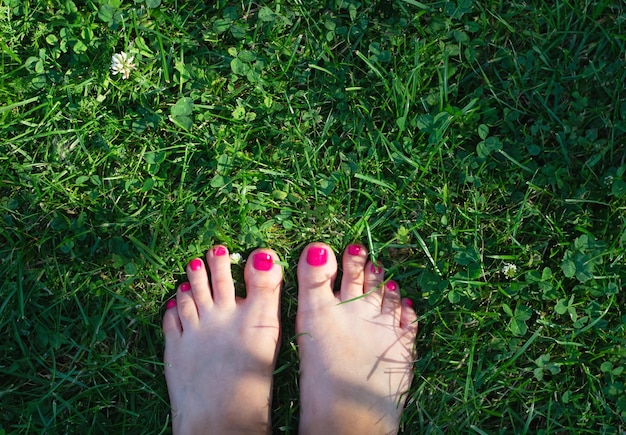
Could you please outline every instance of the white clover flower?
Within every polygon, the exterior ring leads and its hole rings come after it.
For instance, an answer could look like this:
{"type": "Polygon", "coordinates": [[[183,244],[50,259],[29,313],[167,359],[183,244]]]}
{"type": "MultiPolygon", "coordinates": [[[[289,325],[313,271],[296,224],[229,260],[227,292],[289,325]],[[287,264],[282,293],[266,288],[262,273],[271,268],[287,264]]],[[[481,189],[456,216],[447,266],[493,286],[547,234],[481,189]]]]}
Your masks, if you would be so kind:
{"type": "Polygon", "coordinates": [[[133,61],[135,56],[129,56],[123,51],[119,53],[116,53],[112,56],[111,69],[113,75],[121,73],[123,79],[128,79],[132,70],[137,68],[133,61]]]}
{"type": "Polygon", "coordinates": [[[516,265],[511,263],[505,263],[501,271],[505,276],[505,277],[509,279],[513,278],[516,274],[518,269],[516,265]]]}
{"type": "Polygon", "coordinates": [[[242,262],[242,258],[241,254],[237,253],[231,253],[229,257],[232,264],[238,264],[242,262]]]}

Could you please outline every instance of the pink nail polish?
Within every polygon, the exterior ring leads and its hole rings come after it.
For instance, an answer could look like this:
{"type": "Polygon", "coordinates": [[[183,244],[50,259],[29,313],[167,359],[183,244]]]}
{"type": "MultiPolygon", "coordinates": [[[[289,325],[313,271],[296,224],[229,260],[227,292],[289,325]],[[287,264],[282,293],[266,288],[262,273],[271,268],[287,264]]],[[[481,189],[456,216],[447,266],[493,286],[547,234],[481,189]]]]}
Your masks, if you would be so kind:
{"type": "Polygon", "coordinates": [[[272,269],[274,261],[271,255],[266,253],[256,253],[253,258],[253,265],[256,270],[264,271],[268,271],[272,269]]]}
{"type": "Polygon", "coordinates": [[[310,247],[307,253],[307,263],[312,266],[321,266],[326,264],[328,259],[328,254],[326,249],[322,247],[310,247]]]}
{"type": "Polygon", "coordinates": [[[361,252],[361,248],[359,245],[353,244],[348,246],[348,252],[350,255],[357,256],[361,252]]]}
{"type": "Polygon", "coordinates": [[[213,254],[216,256],[222,256],[226,254],[226,248],[222,246],[218,246],[214,248],[213,249],[213,254]]]}
{"type": "Polygon", "coordinates": [[[190,267],[192,271],[197,271],[203,268],[203,264],[202,260],[198,259],[193,259],[189,264],[190,267]]]}
{"type": "Polygon", "coordinates": [[[390,291],[394,292],[397,291],[398,287],[397,283],[395,281],[391,280],[386,283],[386,288],[390,291]]]}
{"type": "Polygon", "coordinates": [[[186,282],[184,283],[182,283],[179,288],[181,292],[186,292],[191,290],[191,286],[190,283],[186,282]]]}
{"type": "Polygon", "coordinates": [[[371,267],[371,272],[375,274],[379,274],[382,273],[383,269],[382,266],[380,266],[375,263],[373,263],[371,267]]]}
{"type": "Polygon", "coordinates": [[[406,298],[407,299],[403,299],[403,303],[407,306],[412,308],[413,307],[413,303],[410,299],[406,298]]]}
{"type": "Polygon", "coordinates": [[[166,309],[170,309],[176,307],[176,300],[174,299],[167,301],[166,309]]]}

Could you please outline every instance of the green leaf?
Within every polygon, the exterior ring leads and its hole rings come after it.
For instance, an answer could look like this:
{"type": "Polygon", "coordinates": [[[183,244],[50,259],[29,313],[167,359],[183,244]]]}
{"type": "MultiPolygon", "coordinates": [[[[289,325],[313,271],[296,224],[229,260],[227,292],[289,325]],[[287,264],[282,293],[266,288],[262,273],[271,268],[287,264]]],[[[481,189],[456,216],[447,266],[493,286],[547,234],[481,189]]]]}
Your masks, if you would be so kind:
{"type": "Polygon", "coordinates": [[[240,17],[239,16],[237,9],[235,6],[229,6],[224,9],[224,10],[222,15],[224,19],[226,19],[232,22],[236,20],[240,17]]]}
{"type": "Polygon", "coordinates": [[[88,48],[81,40],[77,40],[72,48],[75,53],[78,54],[82,54],[86,52],[88,48]]]}
{"type": "Polygon", "coordinates": [[[84,183],[88,181],[90,177],[82,175],[84,176],[82,176],[77,177],[75,184],[79,186],[84,185],[84,183]]]}
{"type": "Polygon", "coordinates": [[[177,125],[182,128],[186,130],[191,130],[191,129],[193,125],[193,121],[190,117],[184,116],[178,116],[174,117],[171,117],[171,120],[177,125]]]}
{"type": "Polygon", "coordinates": [[[592,257],[588,255],[581,253],[576,253],[574,257],[574,262],[576,270],[575,274],[577,279],[583,283],[588,281],[592,279],[594,274],[595,264],[592,257]]]}
{"type": "Polygon", "coordinates": [[[232,24],[232,20],[222,19],[217,19],[213,24],[213,31],[217,33],[217,34],[221,34],[227,31],[228,31],[232,24]]]}
{"type": "Polygon", "coordinates": [[[509,328],[512,333],[517,336],[525,335],[528,329],[526,323],[526,321],[530,319],[532,315],[532,309],[524,305],[518,305],[513,313],[510,308],[507,304],[503,304],[503,309],[508,315],[512,317],[509,323],[509,328]]]}
{"type": "Polygon", "coordinates": [[[250,70],[250,66],[241,61],[238,57],[231,60],[230,66],[233,73],[237,75],[244,75],[250,70]]]}
{"type": "Polygon", "coordinates": [[[246,34],[246,27],[243,26],[238,24],[236,24],[231,26],[230,31],[233,37],[236,39],[240,40],[245,38],[246,34]]]}
{"type": "Polygon", "coordinates": [[[528,329],[525,322],[521,320],[513,319],[510,322],[509,327],[510,331],[516,336],[522,336],[526,334],[528,329]]]}
{"type": "Polygon", "coordinates": [[[574,246],[576,250],[583,252],[587,250],[588,249],[593,247],[594,241],[592,237],[591,240],[587,234],[582,234],[582,235],[575,239],[574,242],[574,246]]]}
{"type": "Polygon", "coordinates": [[[613,181],[611,189],[611,194],[617,198],[621,198],[625,196],[626,194],[626,182],[620,179],[617,179],[613,181]]]}
{"type": "Polygon", "coordinates": [[[220,174],[216,174],[213,178],[210,183],[211,187],[215,188],[219,188],[224,186],[226,183],[226,178],[220,174]]]}
{"type": "Polygon", "coordinates": [[[488,126],[484,124],[480,124],[478,128],[478,134],[481,140],[485,140],[488,136],[489,132],[489,128],[488,126]]]}
{"type": "Polygon", "coordinates": [[[258,16],[259,20],[263,22],[271,22],[275,20],[276,16],[276,15],[272,10],[267,7],[262,7],[259,11],[258,16]]]}
{"type": "Polygon", "coordinates": [[[566,313],[568,309],[568,306],[566,302],[566,299],[560,299],[557,303],[555,307],[555,311],[559,314],[561,315],[566,313]]]}
{"type": "Polygon", "coordinates": [[[145,153],[144,157],[145,161],[149,164],[159,164],[165,161],[166,156],[166,152],[164,151],[155,151],[153,152],[149,152],[145,153]]]}
{"type": "Polygon", "coordinates": [[[190,117],[193,111],[193,100],[189,97],[183,97],[178,100],[175,105],[170,108],[171,120],[177,125],[181,127],[186,130],[190,130],[193,125],[193,121],[190,117]]]}
{"type": "Polygon", "coordinates": [[[147,192],[153,188],[155,184],[155,182],[153,178],[149,178],[145,180],[141,189],[142,192],[147,192]]]}
{"type": "Polygon", "coordinates": [[[257,58],[256,54],[253,52],[249,50],[243,50],[238,54],[238,58],[243,62],[249,63],[254,62],[257,58]]]}
{"type": "Polygon", "coordinates": [[[137,271],[137,269],[134,263],[129,261],[129,262],[126,263],[124,267],[125,271],[126,274],[131,276],[136,275],[137,271]]]}
{"type": "Polygon", "coordinates": [[[502,142],[497,138],[492,136],[487,138],[483,141],[479,142],[477,146],[477,153],[480,158],[485,158],[493,152],[502,150],[502,142]]]}
{"type": "Polygon", "coordinates": [[[146,7],[150,9],[153,9],[159,7],[161,3],[161,0],[145,0],[146,7]]]}
{"type": "Polygon", "coordinates": [[[541,153],[541,149],[538,145],[534,144],[529,144],[528,146],[527,144],[527,149],[528,153],[532,156],[537,156],[541,153]]]}
{"type": "Polygon", "coordinates": [[[455,304],[459,302],[461,298],[460,294],[457,292],[453,290],[451,290],[448,294],[448,301],[449,299],[450,303],[455,304]]]}
{"type": "Polygon", "coordinates": [[[52,34],[51,34],[46,37],[46,42],[50,45],[55,45],[57,42],[58,44],[58,39],[56,35],[52,34]]]}
{"type": "Polygon", "coordinates": [[[567,278],[571,278],[575,276],[576,272],[576,266],[573,260],[572,259],[572,255],[573,255],[571,251],[567,251],[565,254],[564,258],[561,263],[561,268],[564,274],[567,278]]]}
{"type": "Polygon", "coordinates": [[[523,305],[518,305],[515,310],[514,317],[515,319],[523,321],[529,320],[532,316],[532,310],[530,307],[523,305]]]}
{"type": "Polygon", "coordinates": [[[231,115],[232,115],[233,119],[238,120],[242,120],[245,118],[246,112],[245,108],[241,106],[237,106],[239,107],[235,108],[231,115]]]}
{"type": "Polygon", "coordinates": [[[178,100],[175,105],[171,107],[170,112],[173,117],[178,117],[191,116],[193,109],[193,100],[189,97],[183,97],[178,100]]]}

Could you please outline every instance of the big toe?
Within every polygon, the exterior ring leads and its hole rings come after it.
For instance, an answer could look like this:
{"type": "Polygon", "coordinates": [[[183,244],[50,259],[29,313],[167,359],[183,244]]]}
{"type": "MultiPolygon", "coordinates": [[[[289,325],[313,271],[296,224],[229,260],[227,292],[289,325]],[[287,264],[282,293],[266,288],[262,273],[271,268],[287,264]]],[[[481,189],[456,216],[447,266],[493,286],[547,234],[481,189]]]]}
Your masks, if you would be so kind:
{"type": "Polygon", "coordinates": [[[335,255],[332,250],[328,245],[317,242],[307,245],[300,256],[297,272],[298,282],[298,304],[299,308],[315,308],[336,301],[333,291],[333,287],[337,272],[337,261],[335,255]]]}
{"type": "Polygon", "coordinates": [[[278,305],[283,272],[278,255],[273,250],[267,249],[257,249],[249,255],[244,272],[244,277],[246,284],[246,303],[254,304],[258,303],[263,304],[273,304],[278,305]]]}

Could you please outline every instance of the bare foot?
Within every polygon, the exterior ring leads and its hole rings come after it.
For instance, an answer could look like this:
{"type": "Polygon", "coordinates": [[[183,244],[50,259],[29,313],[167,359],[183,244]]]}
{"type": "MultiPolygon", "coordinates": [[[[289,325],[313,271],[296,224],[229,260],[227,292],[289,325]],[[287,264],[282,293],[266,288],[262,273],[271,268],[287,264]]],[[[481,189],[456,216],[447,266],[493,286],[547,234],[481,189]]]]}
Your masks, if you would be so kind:
{"type": "Polygon", "coordinates": [[[331,249],[326,244],[314,243],[305,248],[299,262],[297,274],[299,286],[298,309],[296,323],[300,361],[300,387],[301,401],[300,434],[397,434],[407,391],[413,378],[414,343],[417,331],[416,315],[409,300],[401,300],[397,283],[390,281],[385,284],[383,267],[367,261],[367,250],[361,245],[349,245],[343,255],[343,275],[340,292],[333,293],[333,286],[337,271],[337,261],[331,249]]]}
{"type": "Polygon", "coordinates": [[[274,262],[279,259],[273,251],[260,248],[251,254],[245,268],[246,298],[236,298],[230,267],[230,260],[226,247],[216,246],[206,254],[210,278],[201,259],[192,260],[186,267],[189,282],[180,285],[175,299],[169,302],[163,321],[166,345],[164,353],[165,373],[172,411],[172,425],[174,434],[216,433],[221,434],[269,434],[272,379],[279,338],[279,304],[282,268],[274,262]]]}

